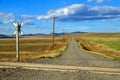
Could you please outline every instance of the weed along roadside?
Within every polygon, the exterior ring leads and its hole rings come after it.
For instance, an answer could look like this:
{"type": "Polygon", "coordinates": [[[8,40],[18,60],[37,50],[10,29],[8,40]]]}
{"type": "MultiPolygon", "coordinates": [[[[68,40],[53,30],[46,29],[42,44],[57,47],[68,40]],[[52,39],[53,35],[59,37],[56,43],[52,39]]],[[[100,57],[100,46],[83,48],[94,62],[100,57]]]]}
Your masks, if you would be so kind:
{"type": "MultiPolygon", "coordinates": [[[[95,38],[91,37],[93,38],[86,37],[88,38],[84,37],[77,37],[76,39],[78,43],[78,44],[80,47],[81,49],[81,47],[85,50],[90,52],[104,57],[107,58],[114,60],[120,60],[120,51],[119,50],[115,50],[114,48],[107,47],[103,44],[97,43],[95,43],[95,39],[94,41],[95,38]]],[[[107,38],[103,39],[106,40],[107,40],[110,39],[110,40],[108,41],[112,40],[110,41],[112,42],[113,39],[115,40],[115,38],[113,38],[112,39],[110,38],[105,39],[107,38]]],[[[99,36],[97,39],[96,37],[96,42],[98,41],[97,40],[101,39],[99,36]]],[[[116,41],[118,41],[120,39],[118,38],[117,37],[116,41]]],[[[113,45],[113,47],[115,46],[117,45],[113,45]]],[[[103,42],[106,44],[108,43],[103,42]]],[[[102,36],[101,34],[100,36],[102,36]]]]}
{"type": "MultiPolygon", "coordinates": [[[[39,56],[40,60],[42,58],[56,58],[62,55],[62,54],[67,48],[70,41],[69,41],[65,44],[67,45],[65,45],[59,49],[53,50],[49,50],[45,52],[47,53],[39,56]]],[[[55,46],[55,45],[54,44],[54,46],[55,46]]]]}

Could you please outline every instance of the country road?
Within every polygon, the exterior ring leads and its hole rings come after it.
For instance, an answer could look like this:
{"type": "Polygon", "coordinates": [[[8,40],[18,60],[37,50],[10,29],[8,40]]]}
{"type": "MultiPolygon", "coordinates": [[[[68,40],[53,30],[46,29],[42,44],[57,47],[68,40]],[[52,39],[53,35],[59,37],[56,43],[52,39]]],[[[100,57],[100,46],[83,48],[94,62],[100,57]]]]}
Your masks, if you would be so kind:
{"type": "Polygon", "coordinates": [[[120,63],[115,61],[109,60],[94,54],[92,54],[92,53],[81,50],[80,49],[77,44],[77,43],[73,37],[72,39],[69,45],[68,44],[68,49],[62,54],[63,55],[59,57],[54,59],[42,59],[31,61],[29,62],[39,63],[48,64],[52,64],[67,65],[83,66],[98,67],[106,67],[111,68],[109,67],[114,68],[114,67],[116,68],[120,68],[120,63]]]}
{"type": "Polygon", "coordinates": [[[81,50],[80,49],[77,44],[77,43],[73,37],[67,49],[60,57],[52,59],[41,59],[29,61],[25,63],[13,63],[7,62],[9,63],[0,62],[0,80],[120,80],[120,62],[109,60],[106,59],[97,55],[81,50]]]}

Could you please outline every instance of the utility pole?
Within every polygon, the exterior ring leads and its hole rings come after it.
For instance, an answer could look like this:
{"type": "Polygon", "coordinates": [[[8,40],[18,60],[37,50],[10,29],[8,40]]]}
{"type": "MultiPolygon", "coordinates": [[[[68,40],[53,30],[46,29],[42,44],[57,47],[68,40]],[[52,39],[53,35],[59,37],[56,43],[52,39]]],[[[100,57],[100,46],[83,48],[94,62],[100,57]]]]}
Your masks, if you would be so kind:
{"type": "Polygon", "coordinates": [[[65,29],[63,29],[63,41],[65,37],[64,38],[65,34],[65,29]]]}
{"type": "Polygon", "coordinates": [[[55,27],[55,19],[57,18],[53,17],[53,21],[52,32],[52,40],[54,46],[54,39],[55,27]]]}
{"type": "Polygon", "coordinates": [[[20,60],[19,47],[19,33],[23,34],[23,32],[21,30],[22,25],[23,27],[23,23],[20,23],[16,22],[18,23],[13,23],[13,25],[14,25],[16,29],[13,33],[14,34],[16,34],[16,57],[19,62],[20,60]]]}

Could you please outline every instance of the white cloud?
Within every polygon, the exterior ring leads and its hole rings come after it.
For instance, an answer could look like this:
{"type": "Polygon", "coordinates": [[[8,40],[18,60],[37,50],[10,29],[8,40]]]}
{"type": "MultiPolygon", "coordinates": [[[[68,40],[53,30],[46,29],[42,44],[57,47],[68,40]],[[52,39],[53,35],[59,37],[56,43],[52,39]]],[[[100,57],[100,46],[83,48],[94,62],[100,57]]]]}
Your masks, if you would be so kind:
{"type": "Polygon", "coordinates": [[[36,16],[26,15],[17,15],[17,16],[12,13],[6,13],[0,12],[0,25],[4,25],[15,22],[16,21],[21,21],[25,23],[27,25],[34,25],[33,21],[36,19],[36,16]]]}
{"type": "Polygon", "coordinates": [[[97,3],[101,3],[105,0],[96,0],[97,3]]]}
{"type": "Polygon", "coordinates": [[[14,19],[4,19],[3,22],[4,23],[6,24],[14,22],[14,19]]]}
{"type": "Polygon", "coordinates": [[[4,13],[0,12],[0,19],[9,18],[14,18],[16,17],[12,14],[14,13],[4,13]]]}
{"type": "Polygon", "coordinates": [[[101,3],[105,1],[110,2],[112,0],[86,0],[89,2],[94,2],[101,3]]]}
{"type": "Polygon", "coordinates": [[[23,19],[23,23],[26,25],[35,25],[32,20],[28,19],[24,20],[23,19]]]}
{"type": "Polygon", "coordinates": [[[32,19],[36,18],[36,16],[26,15],[21,15],[20,17],[23,19],[32,19]]]}
{"type": "Polygon", "coordinates": [[[1,25],[2,25],[14,22],[15,17],[13,13],[4,13],[0,12],[0,22],[3,24],[0,24],[1,25]]]}
{"type": "Polygon", "coordinates": [[[48,20],[55,16],[55,18],[56,16],[58,20],[63,21],[78,21],[93,20],[104,20],[113,19],[120,18],[120,7],[104,6],[89,6],[81,4],[76,4],[63,8],[55,10],[51,10],[47,12],[49,13],[46,15],[38,16],[37,19],[40,20],[48,20]]]}
{"type": "Polygon", "coordinates": [[[94,0],[87,0],[88,2],[92,2],[94,0]]]}

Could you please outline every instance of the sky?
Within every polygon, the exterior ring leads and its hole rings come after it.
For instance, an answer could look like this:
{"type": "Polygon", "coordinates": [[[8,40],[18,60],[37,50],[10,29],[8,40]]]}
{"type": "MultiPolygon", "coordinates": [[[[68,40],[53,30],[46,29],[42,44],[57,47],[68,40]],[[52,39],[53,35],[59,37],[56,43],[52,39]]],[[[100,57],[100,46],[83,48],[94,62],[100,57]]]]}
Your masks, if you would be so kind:
{"type": "Polygon", "coordinates": [[[15,22],[25,23],[21,29],[24,33],[25,34],[31,34],[42,33],[47,34],[51,33],[52,29],[52,21],[54,16],[56,19],[55,31],[56,33],[67,32],[73,32],[77,31],[82,32],[120,32],[120,0],[0,0],[0,34],[5,34],[10,35],[14,32],[15,28],[13,24],[15,22]]]}

